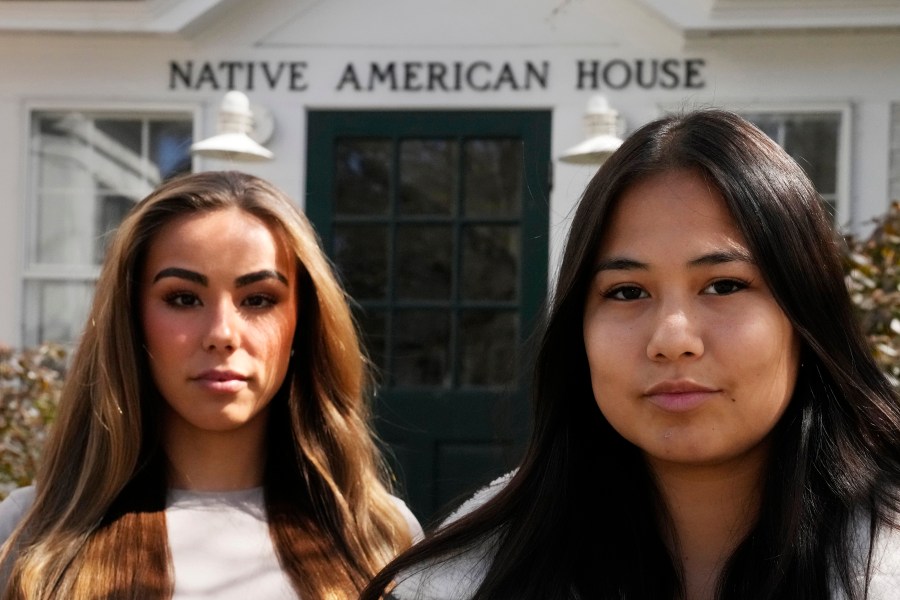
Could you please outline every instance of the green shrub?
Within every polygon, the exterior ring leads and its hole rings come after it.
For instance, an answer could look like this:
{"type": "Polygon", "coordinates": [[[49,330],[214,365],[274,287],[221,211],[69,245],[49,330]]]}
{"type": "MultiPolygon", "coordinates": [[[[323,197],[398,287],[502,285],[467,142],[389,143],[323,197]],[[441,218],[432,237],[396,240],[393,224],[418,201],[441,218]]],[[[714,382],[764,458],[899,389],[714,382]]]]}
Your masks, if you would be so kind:
{"type": "Polygon", "coordinates": [[[16,351],[0,345],[0,498],[4,497],[15,488],[32,483],[38,460],[48,432],[48,425],[53,421],[60,395],[65,369],[66,352],[61,345],[46,344],[38,348],[16,351]]]}
{"type": "Polygon", "coordinates": [[[859,318],[872,348],[875,359],[887,374],[894,386],[900,388],[900,202],[894,202],[885,215],[876,221],[874,229],[868,237],[863,239],[848,238],[848,252],[846,260],[847,284],[859,318]]]}

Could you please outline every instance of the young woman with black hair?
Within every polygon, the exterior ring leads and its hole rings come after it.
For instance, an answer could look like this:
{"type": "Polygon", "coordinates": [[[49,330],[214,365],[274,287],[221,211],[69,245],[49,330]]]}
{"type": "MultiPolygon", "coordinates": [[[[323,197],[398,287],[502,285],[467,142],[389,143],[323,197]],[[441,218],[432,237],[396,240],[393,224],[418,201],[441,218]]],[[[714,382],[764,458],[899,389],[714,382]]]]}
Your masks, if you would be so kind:
{"type": "Polygon", "coordinates": [[[727,111],[707,110],[659,119],[636,131],[592,178],[575,213],[536,362],[532,394],[534,430],[520,469],[475,495],[435,534],[394,560],[365,590],[360,598],[436,599],[797,600],[900,598],[900,401],[874,362],[853,317],[840,263],[840,243],[821,200],[800,167],[784,151],[750,123],[727,111]]]}
{"type": "Polygon", "coordinates": [[[404,548],[420,530],[407,506],[389,494],[384,470],[369,427],[367,400],[369,376],[347,301],[308,221],[282,192],[259,178],[236,172],[208,172],[170,179],[137,205],[118,229],[104,262],[87,325],[74,357],[35,486],[17,490],[0,505],[0,541],[4,540],[0,591],[5,599],[143,600],[154,599],[351,599],[386,562],[404,548]]]}

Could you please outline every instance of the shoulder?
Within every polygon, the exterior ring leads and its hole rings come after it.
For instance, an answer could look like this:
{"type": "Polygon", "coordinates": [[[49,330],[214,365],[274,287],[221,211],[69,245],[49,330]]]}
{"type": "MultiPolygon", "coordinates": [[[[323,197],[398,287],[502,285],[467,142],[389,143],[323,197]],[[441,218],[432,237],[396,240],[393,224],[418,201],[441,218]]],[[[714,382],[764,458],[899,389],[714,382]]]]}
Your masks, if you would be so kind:
{"type": "MultiPolygon", "coordinates": [[[[453,555],[433,560],[404,572],[397,577],[398,584],[391,593],[391,597],[400,600],[466,600],[471,597],[482,583],[492,561],[496,542],[495,538],[487,538],[453,555]]],[[[473,512],[485,504],[506,486],[514,473],[510,473],[498,479],[479,491],[461,505],[442,523],[442,527],[458,520],[473,512]]]]}
{"type": "Polygon", "coordinates": [[[494,480],[489,484],[478,491],[455,510],[451,514],[442,524],[443,527],[464,517],[473,512],[485,504],[499,493],[505,487],[515,474],[514,470],[494,480]]]}
{"type": "MultiPolygon", "coordinates": [[[[895,600],[900,597],[900,523],[893,514],[874,526],[874,539],[872,535],[872,517],[868,511],[861,511],[853,516],[850,526],[849,537],[851,555],[847,557],[856,584],[867,589],[866,600],[895,600]]],[[[839,591],[833,597],[840,600],[846,600],[846,594],[839,591]]]]}
{"type": "Polygon", "coordinates": [[[0,505],[0,546],[5,542],[31,507],[34,502],[35,496],[35,490],[34,486],[28,486],[14,490],[0,505]]]}
{"type": "Polygon", "coordinates": [[[892,524],[884,524],[880,526],[876,534],[872,550],[872,560],[869,584],[869,599],[874,600],[886,600],[900,598],[900,522],[896,521],[892,524]]]}
{"type": "Polygon", "coordinates": [[[414,543],[424,538],[424,534],[422,528],[418,520],[403,500],[392,495],[391,494],[390,498],[398,512],[402,515],[407,525],[410,537],[414,543]]]}

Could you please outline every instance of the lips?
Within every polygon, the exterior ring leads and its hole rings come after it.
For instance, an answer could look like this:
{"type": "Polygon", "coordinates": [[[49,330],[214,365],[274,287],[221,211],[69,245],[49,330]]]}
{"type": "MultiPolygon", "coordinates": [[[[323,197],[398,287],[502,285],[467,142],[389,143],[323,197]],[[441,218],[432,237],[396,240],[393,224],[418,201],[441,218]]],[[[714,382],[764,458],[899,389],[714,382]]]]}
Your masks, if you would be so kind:
{"type": "Polygon", "coordinates": [[[689,380],[668,380],[656,384],[647,389],[644,394],[650,403],[667,412],[685,412],[693,410],[720,393],[719,389],[708,387],[689,380]]]}
{"type": "Polygon", "coordinates": [[[226,370],[211,369],[202,372],[192,379],[199,380],[216,381],[220,382],[236,380],[246,381],[247,377],[237,372],[226,370]]]}
{"type": "Polygon", "coordinates": [[[208,391],[220,393],[234,393],[244,389],[247,385],[248,377],[238,372],[227,370],[210,369],[200,373],[191,379],[208,391]]]}

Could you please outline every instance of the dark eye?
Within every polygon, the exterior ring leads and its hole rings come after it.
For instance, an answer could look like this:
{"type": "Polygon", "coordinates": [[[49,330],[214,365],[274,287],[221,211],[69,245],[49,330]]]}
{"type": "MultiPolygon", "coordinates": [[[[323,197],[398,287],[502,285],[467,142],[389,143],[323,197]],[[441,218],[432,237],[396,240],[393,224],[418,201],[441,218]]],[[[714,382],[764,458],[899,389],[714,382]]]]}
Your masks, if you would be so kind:
{"type": "Polygon", "coordinates": [[[628,285],[616,287],[610,290],[604,296],[611,299],[628,301],[635,300],[647,297],[646,293],[642,288],[635,286],[628,285]]]}
{"type": "Polygon", "coordinates": [[[200,299],[195,294],[188,292],[176,292],[165,296],[165,302],[170,305],[177,307],[192,307],[201,305],[200,299]]]}
{"type": "Polygon", "coordinates": [[[727,295],[732,294],[746,288],[747,284],[741,281],[732,279],[723,279],[712,283],[704,289],[705,293],[717,295],[727,295]]]}
{"type": "Polygon", "coordinates": [[[265,308],[273,306],[278,302],[272,297],[265,294],[253,294],[245,299],[243,303],[246,306],[253,308],[265,308]]]}

